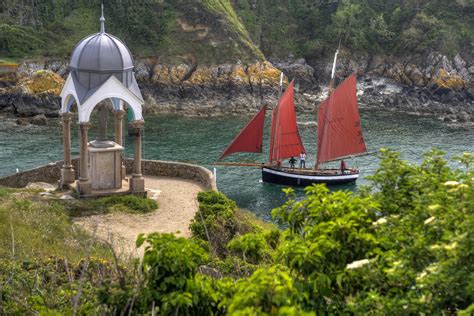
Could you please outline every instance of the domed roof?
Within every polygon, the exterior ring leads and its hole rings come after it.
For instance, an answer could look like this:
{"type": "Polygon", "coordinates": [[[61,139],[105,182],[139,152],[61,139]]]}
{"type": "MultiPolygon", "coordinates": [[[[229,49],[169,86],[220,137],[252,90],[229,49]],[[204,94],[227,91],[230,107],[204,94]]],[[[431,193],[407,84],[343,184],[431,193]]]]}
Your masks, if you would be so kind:
{"type": "Polygon", "coordinates": [[[77,44],[73,51],[69,67],[81,71],[106,73],[115,72],[122,72],[133,68],[133,60],[130,52],[123,42],[116,37],[106,33],[104,31],[89,36],[85,38],[77,44]]]}
{"type": "Polygon", "coordinates": [[[135,78],[133,70],[134,66],[132,56],[129,50],[126,46],[120,39],[105,32],[105,19],[103,15],[103,5],[100,20],[100,32],[88,36],[79,42],[75,47],[73,51],[69,66],[71,80],[73,81],[78,100],[82,104],[89,98],[104,84],[113,77],[119,80],[125,88],[134,94],[137,98],[143,102],[143,98],[135,78]]]}

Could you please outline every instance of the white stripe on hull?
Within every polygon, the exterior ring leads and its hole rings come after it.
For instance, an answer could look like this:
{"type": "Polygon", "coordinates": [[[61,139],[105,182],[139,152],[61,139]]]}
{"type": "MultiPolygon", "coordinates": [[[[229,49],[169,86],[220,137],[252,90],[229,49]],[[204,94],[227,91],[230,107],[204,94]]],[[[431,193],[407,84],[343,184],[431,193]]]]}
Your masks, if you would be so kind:
{"type": "Polygon", "coordinates": [[[303,179],[311,181],[319,181],[323,182],[325,181],[329,181],[348,180],[346,181],[354,180],[358,179],[359,175],[359,173],[354,174],[340,175],[317,175],[313,176],[311,175],[305,175],[289,173],[275,170],[274,169],[262,168],[262,171],[276,175],[289,178],[299,179],[303,179]]]}

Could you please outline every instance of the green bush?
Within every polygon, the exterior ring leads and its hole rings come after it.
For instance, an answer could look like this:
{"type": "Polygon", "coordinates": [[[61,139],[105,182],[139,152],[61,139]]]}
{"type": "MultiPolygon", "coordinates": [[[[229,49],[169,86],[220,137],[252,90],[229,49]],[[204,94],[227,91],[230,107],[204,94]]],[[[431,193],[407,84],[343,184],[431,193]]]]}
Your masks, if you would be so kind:
{"type": "Polygon", "coordinates": [[[95,314],[103,314],[107,312],[107,307],[100,304],[99,293],[102,287],[108,288],[111,279],[115,278],[115,268],[109,261],[92,257],[77,263],[71,262],[64,258],[50,257],[50,258],[26,260],[0,260],[0,292],[2,299],[0,309],[0,314],[11,315],[29,314],[52,315],[71,315],[75,312],[80,315],[95,314]]]}
{"type": "Polygon", "coordinates": [[[229,310],[229,315],[316,315],[312,311],[305,312],[301,303],[304,301],[304,293],[295,285],[290,273],[285,268],[278,266],[273,266],[269,268],[262,268],[256,271],[248,278],[239,280],[235,286],[235,293],[232,298],[229,310]]]}
{"type": "Polygon", "coordinates": [[[237,223],[234,215],[237,207],[234,201],[227,198],[224,194],[214,191],[208,191],[206,192],[200,192],[198,195],[199,208],[190,226],[193,236],[209,242],[213,250],[216,254],[221,256],[227,253],[226,244],[235,236],[237,229],[237,223]]]}
{"type": "Polygon", "coordinates": [[[193,315],[209,315],[219,311],[218,302],[217,283],[207,277],[197,274],[198,267],[208,261],[208,256],[204,250],[186,238],[178,238],[171,234],[162,234],[154,233],[146,236],[140,235],[137,240],[137,246],[146,245],[142,263],[144,279],[144,284],[141,294],[141,306],[144,311],[149,311],[154,303],[161,315],[176,315],[180,314],[193,315]]]}
{"type": "Polygon", "coordinates": [[[261,262],[270,258],[270,249],[268,245],[264,235],[261,233],[248,233],[242,236],[239,236],[233,239],[228,243],[227,248],[235,254],[242,258],[245,261],[256,264],[261,262]]]}
{"type": "MultiPolygon", "coordinates": [[[[330,191],[323,185],[308,186],[305,199],[296,199],[291,189],[287,189],[288,202],[273,211],[274,218],[284,227],[282,231],[260,228],[246,222],[247,232],[240,231],[239,212],[234,203],[218,192],[206,192],[199,195],[201,223],[194,223],[197,234],[220,233],[232,239],[220,245],[222,254],[216,257],[212,242],[197,236],[191,239],[178,238],[170,234],[153,234],[137,237],[137,247],[145,245],[143,261],[132,264],[90,258],[81,251],[85,239],[67,238],[67,214],[59,203],[22,201],[18,194],[0,199],[0,237],[4,260],[0,260],[0,278],[2,303],[0,313],[21,314],[28,313],[91,314],[225,315],[342,315],[434,315],[449,314],[470,315],[474,309],[474,155],[467,153],[455,158],[459,163],[459,169],[450,168],[441,151],[430,151],[420,165],[405,162],[396,152],[382,150],[380,168],[373,175],[371,185],[355,193],[347,191],[330,191]],[[17,260],[19,253],[35,253],[36,248],[57,253],[54,242],[61,248],[69,247],[85,259],[72,263],[65,259],[17,260]],[[11,224],[14,232],[16,257],[12,256],[11,224]]],[[[19,191],[23,199],[28,198],[28,191],[19,191]]],[[[94,252],[94,243],[89,239],[90,250],[94,252]]]]}
{"type": "Polygon", "coordinates": [[[304,310],[314,310],[322,313],[387,314],[425,314],[449,313],[469,308],[474,298],[474,273],[473,247],[474,243],[474,174],[470,167],[474,161],[474,155],[465,153],[460,159],[464,169],[453,170],[448,167],[442,152],[430,151],[421,165],[413,165],[401,160],[399,154],[388,150],[382,150],[380,167],[372,178],[372,194],[365,191],[360,195],[347,192],[330,192],[323,186],[314,186],[306,188],[307,197],[301,201],[293,199],[291,190],[287,190],[290,199],[284,206],[273,211],[273,215],[283,224],[289,227],[283,232],[277,252],[279,262],[290,268],[296,283],[305,294],[304,310]]]}
{"type": "Polygon", "coordinates": [[[93,204],[99,207],[111,208],[118,209],[123,209],[133,212],[142,213],[146,213],[154,211],[158,208],[158,203],[154,200],[147,198],[141,197],[134,195],[113,195],[115,196],[104,197],[97,200],[93,204]]]}

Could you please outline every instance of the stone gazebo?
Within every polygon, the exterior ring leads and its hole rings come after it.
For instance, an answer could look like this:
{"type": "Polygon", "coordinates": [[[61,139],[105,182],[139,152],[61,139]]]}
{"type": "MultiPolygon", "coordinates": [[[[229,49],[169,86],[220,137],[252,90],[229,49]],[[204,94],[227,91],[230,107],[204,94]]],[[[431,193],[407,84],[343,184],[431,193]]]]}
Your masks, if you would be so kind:
{"type": "Polygon", "coordinates": [[[62,103],[60,112],[63,122],[64,162],[61,172],[60,184],[62,188],[75,187],[81,197],[124,193],[145,194],[144,181],[141,172],[141,140],[144,123],[142,115],[142,105],[144,101],[135,78],[133,60],[130,52],[121,40],[105,32],[105,20],[102,12],[100,20],[100,32],[86,37],[77,44],[73,51],[69,67],[70,72],[61,93],[62,103]],[[129,188],[123,187],[125,176],[125,170],[123,163],[122,121],[124,114],[124,103],[132,112],[135,118],[132,122],[135,132],[134,168],[132,177],[128,180],[129,188]],[[107,111],[104,106],[99,107],[98,122],[99,135],[97,140],[88,143],[88,131],[91,125],[90,120],[91,114],[97,105],[107,100],[111,101],[115,115],[115,141],[107,141],[107,111]],[[70,111],[71,107],[75,102],[77,108],[80,136],[79,180],[75,180],[75,172],[71,163],[71,141],[70,124],[72,115],[70,111]]]}

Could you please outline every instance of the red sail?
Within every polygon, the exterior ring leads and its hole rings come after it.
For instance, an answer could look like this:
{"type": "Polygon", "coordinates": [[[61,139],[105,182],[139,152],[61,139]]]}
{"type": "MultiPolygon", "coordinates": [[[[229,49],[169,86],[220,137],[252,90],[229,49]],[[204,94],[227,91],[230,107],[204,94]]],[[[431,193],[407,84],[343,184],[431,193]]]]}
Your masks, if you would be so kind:
{"type": "Polygon", "coordinates": [[[222,159],[227,156],[233,153],[240,152],[253,152],[262,153],[262,146],[263,130],[267,106],[265,105],[252,119],[241,131],[229,145],[226,149],[222,154],[219,159],[222,159]]]}
{"type": "Polygon", "coordinates": [[[279,103],[275,111],[276,111],[272,120],[272,143],[270,155],[270,160],[271,162],[280,160],[294,156],[298,156],[301,152],[305,152],[297,126],[296,116],[294,104],[293,81],[292,81],[287,89],[280,99],[279,103]]]}
{"type": "Polygon", "coordinates": [[[356,93],[356,78],[354,73],[337,87],[336,89],[320,106],[318,117],[318,143],[317,164],[322,163],[346,156],[366,152],[366,148],[362,133],[358,108],[356,93]]]}

